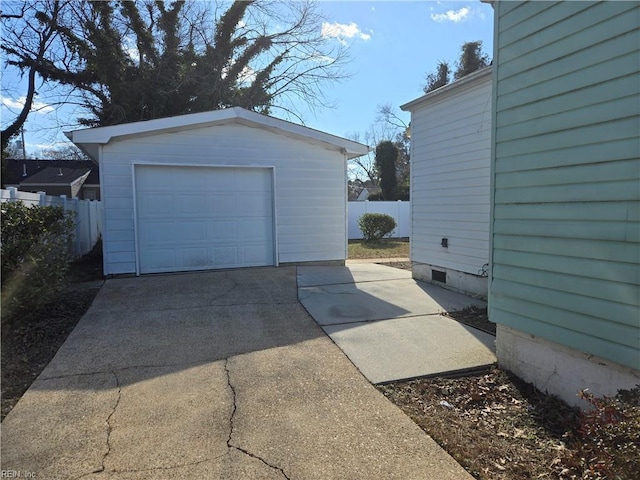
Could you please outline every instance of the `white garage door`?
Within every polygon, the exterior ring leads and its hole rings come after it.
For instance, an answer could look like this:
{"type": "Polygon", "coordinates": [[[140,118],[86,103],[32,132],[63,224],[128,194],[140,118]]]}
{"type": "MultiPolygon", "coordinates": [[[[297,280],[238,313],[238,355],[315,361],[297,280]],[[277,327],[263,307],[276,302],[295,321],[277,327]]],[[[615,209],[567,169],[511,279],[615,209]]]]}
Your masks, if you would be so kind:
{"type": "Polygon", "coordinates": [[[141,273],[152,273],[270,265],[274,265],[272,170],[265,168],[199,167],[173,166],[138,166],[135,170],[138,248],[141,273]]]}

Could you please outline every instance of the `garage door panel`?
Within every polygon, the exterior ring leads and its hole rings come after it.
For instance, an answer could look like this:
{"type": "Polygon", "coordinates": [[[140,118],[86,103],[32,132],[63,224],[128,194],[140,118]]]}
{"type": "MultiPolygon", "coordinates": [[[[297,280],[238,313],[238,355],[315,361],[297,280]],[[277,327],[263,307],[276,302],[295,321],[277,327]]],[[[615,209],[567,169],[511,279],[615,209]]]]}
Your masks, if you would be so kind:
{"type": "Polygon", "coordinates": [[[197,268],[203,266],[213,266],[212,257],[210,253],[210,249],[205,246],[196,248],[192,247],[183,248],[179,251],[180,259],[180,264],[188,268],[197,268]]]}
{"type": "Polygon", "coordinates": [[[208,243],[206,223],[205,219],[197,220],[184,220],[179,222],[176,228],[179,229],[176,241],[176,245],[180,247],[186,248],[191,245],[205,245],[208,243]]]}
{"type": "Polygon", "coordinates": [[[238,254],[238,248],[234,246],[228,246],[226,247],[217,247],[213,248],[213,254],[214,266],[218,268],[230,268],[235,266],[241,263],[241,259],[238,254]]]}
{"type": "Polygon", "coordinates": [[[207,194],[194,194],[191,193],[185,194],[176,195],[174,201],[177,213],[185,215],[203,216],[203,211],[202,204],[206,203],[207,194]]]}
{"type": "Polygon", "coordinates": [[[215,220],[207,224],[207,237],[212,244],[217,244],[221,243],[226,244],[235,244],[238,240],[238,222],[235,220],[215,220]]]}
{"type": "Polygon", "coordinates": [[[157,272],[166,271],[176,264],[176,253],[173,248],[167,249],[155,248],[152,253],[150,252],[141,252],[141,263],[148,265],[149,272],[155,271],[157,272]]]}
{"type": "Polygon", "coordinates": [[[269,234],[272,227],[270,219],[262,218],[258,218],[254,219],[245,219],[238,222],[239,231],[237,236],[242,240],[238,243],[257,242],[261,242],[265,235],[269,234]]]}
{"type": "Polygon", "coordinates": [[[159,246],[164,245],[173,245],[177,240],[176,232],[173,221],[149,221],[140,227],[140,240],[146,243],[159,246]]]}
{"type": "Polygon", "coordinates": [[[255,193],[251,194],[249,193],[242,198],[238,198],[238,203],[237,210],[241,215],[271,217],[272,207],[270,203],[270,196],[266,194],[255,193]]]}
{"type": "Polygon", "coordinates": [[[237,203],[237,194],[231,193],[229,194],[211,194],[207,196],[207,208],[212,217],[229,217],[235,215],[235,210],[237,203]]]}
{"type": "Polygon", "coordinates": [[[138,242],[141,273],[273,265],[275,256],[274,251],[272,174],[270,169],[257,168],[209,167],[174,167],[146,166],[136,166],[136,187],[138,242]],[[162,192],[162,186],[169,186],[169,190],[162,192]]]}
{"type": "Polygon", "coordinates": [[[242,247],[242,254],[244,262],[250,265],[257,266],[264,265],[264,262],[268,261],[269,256],[272,255],[270,251],[269,253],[263,246],[259,245],[253,246],[250,245],[242,247]]]}

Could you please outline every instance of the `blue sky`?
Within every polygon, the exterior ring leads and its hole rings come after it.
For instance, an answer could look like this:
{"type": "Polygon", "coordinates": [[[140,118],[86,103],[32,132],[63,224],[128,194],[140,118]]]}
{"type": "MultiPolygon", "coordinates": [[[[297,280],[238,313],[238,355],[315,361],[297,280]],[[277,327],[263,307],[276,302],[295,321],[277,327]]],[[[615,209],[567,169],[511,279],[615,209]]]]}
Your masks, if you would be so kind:
{"type": "MultiPolygon", "coordinates": [[[[493,47],[493,7],[477,0],[467,1],[333,1],[321,1],[320,8],[327,20],[322,31],[332,42],[341,42],[349,47],[350,62],[347,69],[351,76],[338,84],[334,84],[325,91],[327,100],[336,107],[307,112],[302,105],[297,106],[307,126],[342,136],[356,132],[364,133],[375,121],[377,106],[381,104],[391,104],[399,111],[399,106],[421,95],[426,74],[434,70],[439,60],[446,60],[452,63],[458,58],[460,47],[466,41],[482,40],[484,51],[491,56],[493,47]]],[[[55,128],[60,124],[69,124],[69,119],[77,115],[71,108],[55,110],[49,107],[47,95],[43,88],[36,104],[37,110],[31,113],[25,127],[27,152],[31,156],[37,155],[39,150],[56,141],[64,141],[61,131],[68,128],[55,128]]],[[[10,108],[14,111],[24,93],[17,78],[5,71],[2,78],[2,124],[14,118],[10,108]]],[[[409,116],[403,113],[403,118],[408,124],[409,116]]]]}

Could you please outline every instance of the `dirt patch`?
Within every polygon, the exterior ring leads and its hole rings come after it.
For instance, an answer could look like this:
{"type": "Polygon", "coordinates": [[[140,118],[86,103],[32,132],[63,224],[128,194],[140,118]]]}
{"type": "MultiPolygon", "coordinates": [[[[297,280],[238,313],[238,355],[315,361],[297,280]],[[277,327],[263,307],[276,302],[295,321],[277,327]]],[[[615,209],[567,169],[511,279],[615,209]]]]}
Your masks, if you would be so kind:
{"type": "Polygon", "coordinates": [[[411,262],[394,262],[376,261],[375,263],[383,265],[410,271],[412,270],[412,266],[411,262]]]}
{"type": "Polygon", "coordinates": [[[496,334],[496,327],[495,323],[489,321],[488,316],[488,311],[486,307],[469,306],[471,307],[458,311],[450,312],[443,314],[461,323],[468,325],[495,336],[496,334]]]}
{"type": "Polygon", "coordinates": [[[38,312],[21,318],[13,319],[2,327],[0,360],[1,364],[1,419],[3,420],[50,361],[92,303],[100,288],[102,276],[102,256],[99,247],[79,261],[73,263],[66,278],[68,287],[59,293],[55,299],[38,312]]]}
{"type": "Polygon", "coordinates": [[[379,387],[384,395],[397,405],[473,475],[481,479],[557,478],[559,464],[565,452],[565,437],[576,424],[577,412],[553,397],[542,394],[529,385],[497,368],[484,375],[452,379],[442,378],[422,379],[409,382],[389,384],[379,387]]]}

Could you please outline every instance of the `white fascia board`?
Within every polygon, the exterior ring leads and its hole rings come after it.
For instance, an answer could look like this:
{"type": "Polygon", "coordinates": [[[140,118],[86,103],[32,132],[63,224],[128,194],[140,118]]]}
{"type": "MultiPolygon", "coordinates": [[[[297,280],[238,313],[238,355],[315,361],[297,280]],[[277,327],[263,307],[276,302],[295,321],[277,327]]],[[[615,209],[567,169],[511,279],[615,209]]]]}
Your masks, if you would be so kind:
{"type": "Polygon", "coordinates": [[[238,112],[238,118],[273,131],[279,133],[294,137],[311,140],[334,148],[338,147],[343,154],[349,159],[355,158],[367,154],[371,149],[369,146],[324,132],[315,129],[272,117],[259,114],[239,107],[234,107],[238,112]]]}
{"type": "Polygon", "coordinates": [[[334,149],[338,149],[349,158],[353,158],[366,154],[371,150],[368,146],[323,132],[272,117],[267,116],[238,107],[234,107],[220,110],[205,112],[104,127],[99,127],[65,132],[66,136],[77,145],[87,147],[92,144],[106,144],[116,138],[128,137],[144,134],[156,134],[180,130],[187,128],[199,128],[234,122],[271,130],[283,134],[308,140],[326,145],[334,149]]]}
{"type": "Polygon", "coordinates": [[[476,81],[481,78],[491,76],[493,70],[492,65],[490,65],[474,72],[456,81],[443,86],[407,103],[400,106],[400,110],[413,112],[424,103],[440,97],[454,90],[458,89],[476,81]]]}

